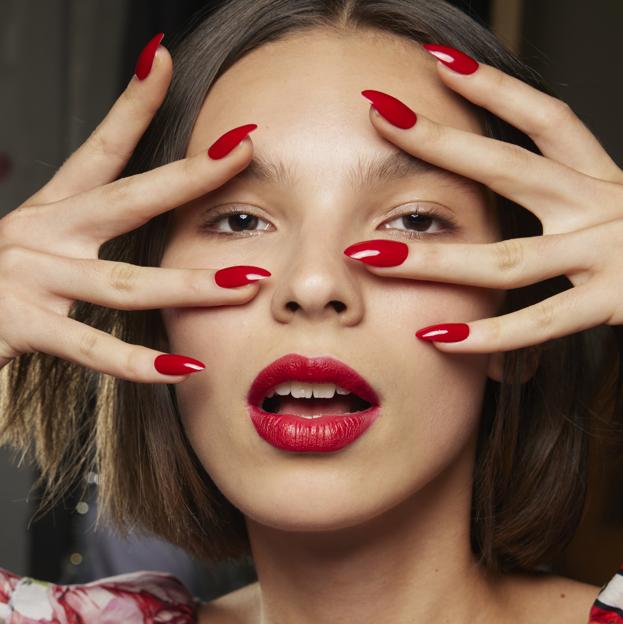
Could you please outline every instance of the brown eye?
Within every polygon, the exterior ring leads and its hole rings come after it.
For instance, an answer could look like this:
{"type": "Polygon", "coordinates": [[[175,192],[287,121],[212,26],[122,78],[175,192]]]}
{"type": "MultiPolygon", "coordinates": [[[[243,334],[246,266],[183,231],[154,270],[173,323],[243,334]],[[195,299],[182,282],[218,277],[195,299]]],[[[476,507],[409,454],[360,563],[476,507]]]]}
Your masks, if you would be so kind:
{"type": "Polygon", "coordinates": [[[264,220],[250,212],[234,209],[227,209],[210,216],[208,220],[203,222],[200,226],[200,231],[208,233],[221,234],[225,235],[258,231],[253,229],[257,226],[258,221],[264,220]],[[222,221],[231,231],[214,229],[215,225],[222,221]]]}
{"type": "MultiPolygon", "coordinates": [[[[412,238],[419,238],[444,234],[449,234],[457,229],[456,223],[451,219],[440,216],[438,212],[432,208],[418,208],[414,211],[405,212],[392,220],[407,229],[407,235],[412,238]],[[429,231],[435,221],[441,227],[441,231],[429,231]]],[[[388,229],[396,229],[392,227],[388,229]]],[[[389,224],[393,222],[387,222],[389,224]]]]}

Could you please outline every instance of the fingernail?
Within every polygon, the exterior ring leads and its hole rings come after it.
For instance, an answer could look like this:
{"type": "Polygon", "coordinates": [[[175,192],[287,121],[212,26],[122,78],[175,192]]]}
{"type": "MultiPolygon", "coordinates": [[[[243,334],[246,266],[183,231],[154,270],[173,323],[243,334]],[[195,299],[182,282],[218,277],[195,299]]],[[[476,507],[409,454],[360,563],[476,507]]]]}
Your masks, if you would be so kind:
{"type": "Polygon", "coordinates": [[[416,332],[416,336],[423,340],[439,342],[457,342],[466,339],[469,335],[469,326],[464,323],[449,323],[445,324],[432,325],[421,329],[416,332]]]}
{"type": "Polygon", "coordinates": [[[407,129],[413,127],[417,120],[417,116],[415,112],[398,99],[392,96],[382,92],[374,90],[365,90],[360,93],[372,102],[375,109],[388,121],[394,125],[402,129],[407,129]]]}
{"type": "Polygon", "coordinates": [[[156,52],[165,34],[161,32],[153,37],[142,50],[138,58],[135,68],[135,75],[141,80],[145,79],[150,73],[156,52]]]}
{"type": "Polygon", "coordinates": [[[343,253],[352,258],[373,266],[384,267],[394,266],[402,264],[407,257],[409,252],[409,247],[404,242],[381,239],[360,242],[346,248],[343,253]]]}
{"type": "Polygon", "coordinates": [[[445,65],[458,73],[466,75],[474,73],[479,68],[479,63],[471,57],[464,53],[451,47],[441,45],[429,44],[424,44],[423,47],[445,65]]]}
{"type": "Polygon", "coordinates": [[[154,365],[157,371],[163,374],[172,375],[180,375],[193,373],[204,369],[206,365],[198,360],[185,356],[173,354],[163,354],[156,357],[154,361],[154,365]]]}
{"type": "Polygon", "coordinates": [[[212,144],[208,150],[208,155],[213,159],[220,159],[228,154],[252,131],[257,128],[257,124],[248,124],[232,129],[224,134],[212,144]]]}
{"type": "Polygon", "coordinates": [[[215,273],[214,277],[217,284],[222,287],[229,288],[245,285],[265,278],[271,276],[270,272],[260,267],[243,265],[236,265],[238,266],[227,267],[219,270],[215,273]]]}

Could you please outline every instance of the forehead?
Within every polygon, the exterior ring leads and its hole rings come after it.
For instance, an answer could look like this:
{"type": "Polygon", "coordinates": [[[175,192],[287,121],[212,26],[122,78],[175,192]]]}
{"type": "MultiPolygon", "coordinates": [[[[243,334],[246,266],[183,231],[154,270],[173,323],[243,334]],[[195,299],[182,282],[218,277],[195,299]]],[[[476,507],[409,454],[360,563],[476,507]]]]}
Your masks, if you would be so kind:
{"type": "Polygon", "coordinates": [[[248,123],[259,124],[251,136],[256,153],[268,155],[274,160],[288,163],[299,172],[313,171],[316,176],[334,176],[340,171],[352,179],[353,165],[395,152],[397,148],[382,138],[369,121],[369,101],[360,94],[363,89],[374,89],[386,92],[400,99],[419,113],[441,123],[478,133],[482,130],[471,105],[443,84],[436,74],[435,59],[417,44],[405,38],[375,30],[367,30],[339,33],[326,29],[315,29],[304,33],[290,34],[283,39],[260,46],[236,62],[213,85],[203,105],[192,133],[187,155],[198,153],[231,128],[248,123]]]}

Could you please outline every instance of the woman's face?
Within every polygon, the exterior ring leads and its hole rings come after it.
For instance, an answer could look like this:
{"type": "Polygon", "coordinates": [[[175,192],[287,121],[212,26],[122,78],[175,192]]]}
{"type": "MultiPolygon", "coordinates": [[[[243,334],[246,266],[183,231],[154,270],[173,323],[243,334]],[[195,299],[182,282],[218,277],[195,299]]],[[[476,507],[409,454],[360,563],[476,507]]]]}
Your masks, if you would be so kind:
{"type": "Polygon", "coordinates": [[[205,361],[207,368],[175,387],[185,429],[196,454],[222,493],[247,516],[265,525],[287,530],[327,530],[359,524],[400,503],[449,470],[471,484],[471,461],[486,378],[495,374],[494,355],[447,355],[415,337],[415,330],[434,323],[468,321],[496,315],[504,293],[474,287],[375,276],[342,252],[355,242],[376,238],[404,241],[415,255],[421,240],[408,235],[419,231],[423,241],[492,242],[501,238],[491,200],[480,185],[442,169],[395,180],[367,184],[350,169],[400,151],[377,133],[369,120],[369,102],[359,92],[371,88],[394,95],[422,114],[446,125],[483,134],[468,104],[442,84],[435,71],[435,59],[415,43],[372,31],[342,35],[320,30],[262,46],[235,64],[215,83],[205,101],[192,134],[188,156],[204,150],[226,130],[248,123],[259,124],[251,136],[256,155],[294,170],[291,182],[235,178],[216,191],[173,211],[169,241],[161,266],[217,269],[234,265],[254,265],[268,269],[273,275],[259,284],[259,294],[244,305],[166,309],[162,312],[171,350],[205,361]],[[258,435],[247,413],[246,394],[258,371],[286,353],[338,358],[362,374],[380,397],[381,414],[363,436],[335,453],[291,453],[271,446],[258,435]],[[223,218],[202,233],[202,211],[227,204],[254,215],[240,231],[241,219],[223,218]],[[418,202],[457,222],[456,230],[448,231],[436,220],[399,218],[413,213],[418,202]]]}

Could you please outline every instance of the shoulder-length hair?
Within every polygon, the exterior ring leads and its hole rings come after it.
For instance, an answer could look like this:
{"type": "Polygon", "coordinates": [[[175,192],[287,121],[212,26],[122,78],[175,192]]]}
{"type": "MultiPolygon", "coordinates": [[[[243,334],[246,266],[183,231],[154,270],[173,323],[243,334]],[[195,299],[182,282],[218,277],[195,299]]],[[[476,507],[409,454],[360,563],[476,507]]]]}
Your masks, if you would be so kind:
{"type": "MultiPolygon", "coordinates": [[[[39,512],[44,510],[71,488],[83,482],[87,470],[99,474],[98,523],[105,516],[122,536],[131,530],[156,534],[208,562],[251,556],[243,514],[222,495],[201,464],[184,433],[173,385],[128,382],[43,353],[24,353],[2,369],[0,378],[3,407],[0,419],[0,440],[21,452],[20,465],[26,457],[34,459],[41,475],[33,487],[46,486],[39,512]]],[[[470,547],[489,571],[532,570],[548,564],[571,540],[581,519],[586,497],[589,441],[596,437],[598,421],[611,441],[616,428],[606,414],[620,414],[622,377],[616,328],[603,326],[506,353],[503,382],[486,381],[473,480],[470,547]],[[526,382],[525,371],[534,371],[526,382]]],[[[166,98],[120,177],[140,173],[184,157],[198,113],[214,81],[247,53],[271,41],[320,27],[338,32],[376,29],[418,42],[450,45],[551,95],[538,74],[513,55],[485,26],[443,0],[229,0],[214,9],[200,11],[170,48],[175,72],[166,98]]],[[[122,311],[78,301],[72,307],[69,316],[126,341],[169,352],[160,310],[122,311]]],[[[167,211],[137,229],[106,242],[99,250],[99,258],[157,267],[164,253],[169,215],[167,211]]],[[[525,208],[495,194],[503,239],[542,235],[541,222],[525,208]]],[[[566,277],[562,276],[509,291],[501,314],[524,308],[572,286],[566,277]]],[[[482,108],[468,103],[481,121],[484,134],[541,153],[529,137],[482,108]]]]}

